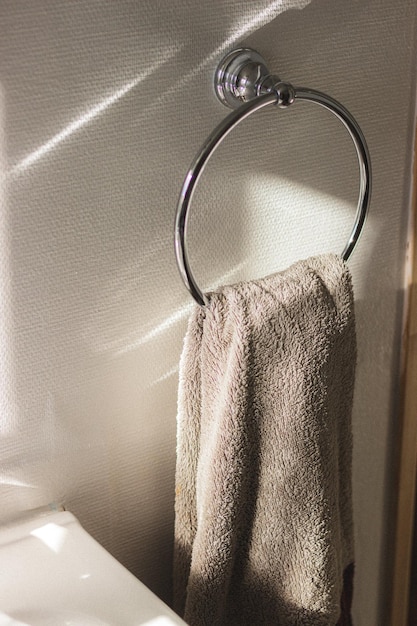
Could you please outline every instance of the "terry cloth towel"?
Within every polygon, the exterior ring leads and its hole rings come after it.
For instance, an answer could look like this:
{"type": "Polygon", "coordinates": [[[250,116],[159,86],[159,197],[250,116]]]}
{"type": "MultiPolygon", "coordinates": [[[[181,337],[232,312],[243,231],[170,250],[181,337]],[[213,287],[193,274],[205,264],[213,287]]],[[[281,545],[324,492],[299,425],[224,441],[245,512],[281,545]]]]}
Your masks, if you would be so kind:
{"type": "Polygon", "coordinates": [[[296,263],[287,270],[264,279],[225,287],[211,296],[209,311],[196,307],[190,319],[180,365],[177,447],[174,577],[174,607],[190,626],[304,626],[334,626],[340,617],[344,570],[353,562],[351,483],[351,416],[356,350],[351,276],[345,263],[336,255],[325,255],[296,263]]]}

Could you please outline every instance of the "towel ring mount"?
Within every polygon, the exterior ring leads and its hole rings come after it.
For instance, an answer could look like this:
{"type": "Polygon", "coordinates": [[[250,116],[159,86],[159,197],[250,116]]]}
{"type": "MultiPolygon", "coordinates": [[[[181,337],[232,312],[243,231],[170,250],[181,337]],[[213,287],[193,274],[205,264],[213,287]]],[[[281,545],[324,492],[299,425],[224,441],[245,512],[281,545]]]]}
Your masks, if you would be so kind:
{"type": "Polygon", "coordinates": [[[192,273],[189,262],[186,243],[188,212],[194,189],[210,157],[232,129],[254,112],[270,105],[276,105],[280,108],[286,108],[298,100],[310,101],[327,109],[339,119],[348,131],[355,146],[359,165],[360,181],[359,198],[353,227],[346,245],[341,255],[345,262],[349,259],[360,237],[368,212],[371,194],[371,166],[369,153],[364,136],[357,122],[345,107],[332,98],[321,92],[309,88],[297,87],[282,81],[276,76],[269,73],[263,57],[250,48],[239,48],[228,53],[220,63],[216,71],[214,84],[216,95],[223,104],[234,109],[211,133],[194,159],[183,183],[177,207],[175,223],[175,250],[177,263],[183,282],[193,298],[201,306],[208,306],[209,302],[208,298],[199,288],[192,273]]]}

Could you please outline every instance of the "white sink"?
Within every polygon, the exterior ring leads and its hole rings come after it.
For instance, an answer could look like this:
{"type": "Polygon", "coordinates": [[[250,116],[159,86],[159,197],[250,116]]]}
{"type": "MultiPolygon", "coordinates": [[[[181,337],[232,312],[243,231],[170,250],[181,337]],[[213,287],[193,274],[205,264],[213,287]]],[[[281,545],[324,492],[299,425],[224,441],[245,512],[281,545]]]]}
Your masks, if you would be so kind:
{"type": "Polygon", "coordinates": [[[0,528],[0,626],[172,626],[186,623],[115,559],[83,529],[75,517],[68,511],[45,514],[21,523],[0,528]]]}

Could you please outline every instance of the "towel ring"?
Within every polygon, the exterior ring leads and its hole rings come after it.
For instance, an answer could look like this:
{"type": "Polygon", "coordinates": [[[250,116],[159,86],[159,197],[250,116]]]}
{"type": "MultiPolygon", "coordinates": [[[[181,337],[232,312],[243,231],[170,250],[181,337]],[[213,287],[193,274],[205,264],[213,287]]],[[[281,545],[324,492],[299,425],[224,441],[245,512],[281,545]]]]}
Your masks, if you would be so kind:
{"type": "Polygon", "coordinates": [[[286,108],[298,100],[310,101],[327,109],[341,121],[348,131],[356,149],[359,164],[360,180],[359,198],[353,227],[347,243],[341,255],[346,262],[354,250],[364,226],[370,202],[371,192],[371,167],[369,153],[365,139],[359,126],[347,109],[334,99],[318,91],[302,87],[295,87],[288,83],[282,82],[277,76],[269,74],[263,58],[254,50],[247,48],[239,48],[229,53],[218,66],[215,76],[215,91],[221,102],[227,106],[235,109],[210,134],[192,163],[184,181],[177,207],[175,225],[175,250],[177,263],[183,282],[193,298],[202,307],[209,305],[209,299],[199,288],[192,273],[188,259],[186,240],[187,232],[188,212],[195,187],[210,157],[225,138],[237,125],[253,113],[270,105],[286,108]]]}

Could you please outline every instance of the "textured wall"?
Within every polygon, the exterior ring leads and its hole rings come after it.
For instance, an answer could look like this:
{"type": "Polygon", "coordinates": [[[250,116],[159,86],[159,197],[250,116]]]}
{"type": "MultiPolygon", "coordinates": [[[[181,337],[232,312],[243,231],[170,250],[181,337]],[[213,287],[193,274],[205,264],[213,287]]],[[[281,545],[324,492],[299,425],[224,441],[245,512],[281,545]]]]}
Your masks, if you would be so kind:
{"type": "MultiPolygon", "coordinates": [[[[374,196],[366,231],[352,260],[357,305],[359,360],[354,419],[355,437],[354,479],[357,556],[355,626],[379,626],[383,619],[389,513],[390,439],[394,424],[406,212],[408,198],[411,131],[414,107],[415,2],[314,0],[302,10],[282,12],[288,2],[218,0],[207,3],[189,0],[167,2],[92,0],[3,0],[0,4],[0,51],[2,202],[0,242],[1,380],[0,496],[3,520],[48,503],[65,503],[99,541],[165,599],[169,596],[173,516],[177,367],[190,300],[179,279],[173,256],[172,230],[176,199],[187,167],[205,136],[227,114],[212,92],[212,72],[223,54],[238,42],[253,46],[267,58],[271,69],[292,82],[323,90],[343,102],[356,116],[368,140],[374,168],[374,196]]],[[[224,144],[208,166],[195,197],[190,228],[190,251],[196,276],[203,287],[271,272],[309,254],[342,250],[353,220],[358,182],[355,152],[343,128],[324,109],[300,102],[288,111],[265,111],[245,122],[224,144]]]]}

